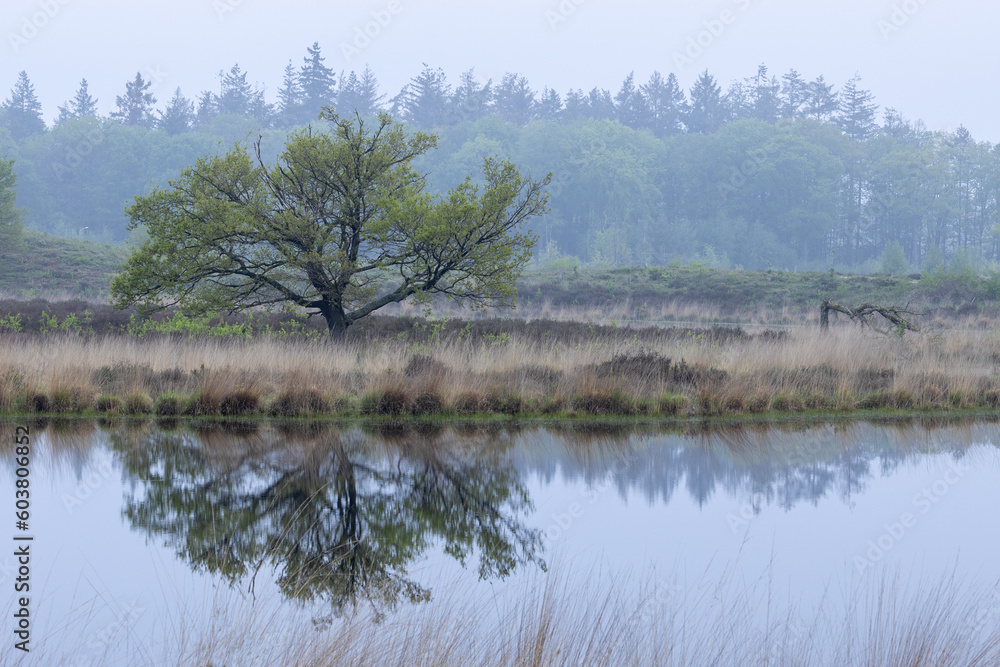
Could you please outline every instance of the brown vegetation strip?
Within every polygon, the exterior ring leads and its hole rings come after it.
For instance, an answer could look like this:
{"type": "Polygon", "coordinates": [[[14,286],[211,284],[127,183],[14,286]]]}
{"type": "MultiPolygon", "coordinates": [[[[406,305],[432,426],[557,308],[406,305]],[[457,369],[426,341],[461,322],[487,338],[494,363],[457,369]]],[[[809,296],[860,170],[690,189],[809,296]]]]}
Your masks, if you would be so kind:
{"type": "Polygon", "coordinates": [[[811,410],[995,408],[1000,404],[1000,382],[995,361],[1000,357],[1000,337],[989,331],[958,331],[942,336],[924,335],[892,338],[853,328],[783,334],[750,334],[741,329],[677,330],[615,330],[584,337],[581,324],[541,335],[538,323],[483,321],[482,331],[492,326],[505,335],[440,336],[418,342],[390,335],[336,345],[324,339],[133,338],[125,336],[5,335],[0,342],[0,412],[20,412],[188,415],[475,415],[713,415],[811,410]]]}

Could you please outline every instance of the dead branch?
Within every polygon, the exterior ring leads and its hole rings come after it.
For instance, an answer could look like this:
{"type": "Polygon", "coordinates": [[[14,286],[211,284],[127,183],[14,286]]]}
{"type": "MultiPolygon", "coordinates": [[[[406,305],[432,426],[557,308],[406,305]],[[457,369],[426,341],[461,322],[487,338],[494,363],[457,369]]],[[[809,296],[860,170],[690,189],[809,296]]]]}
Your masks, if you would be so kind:
{"type": "Polygon", "coordinates": [[[829,315],[831,311],[845,314],[852,320],[879,332],[887,334],[893,331],[910,331],[917,332],[921,330],[909,319],[921,315],[905,308],[880,306],[865,303],[853,308],[830,301],[824,300],[821,306],[821,328],[825,330],[829,328],[829,315]],[[876,314],[895,325],[890,329],[882,329],[876,326],[872,321],[876,314]]]}

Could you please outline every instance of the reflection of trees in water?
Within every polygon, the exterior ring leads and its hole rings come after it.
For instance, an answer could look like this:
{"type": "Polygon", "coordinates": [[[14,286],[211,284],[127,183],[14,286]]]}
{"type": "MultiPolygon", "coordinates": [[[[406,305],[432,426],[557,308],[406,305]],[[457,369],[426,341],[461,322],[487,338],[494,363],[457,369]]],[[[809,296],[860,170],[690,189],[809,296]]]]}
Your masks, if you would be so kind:
{"type": "Polygon", "coordinates": [[[816,503],[833,492],[848,505],[877,476],[888,477],[902,465],[928,453],[949,453],[958,459],[973,442],[991,442],[992,426],[981,421],[956,425],[950,421],[918,419],[882,425],[853,421],[836,424],[782,424],[764,423],[710,427],[690,423],[680,432],[663,435],[606,432],[582,439],[579,434],[539,430],[525,436],[531,442],[544,447],[548,458],[537,460],[527,458],[519,463],[521,469],[539,472],[543,479],[550,479],[558,468],[565,478],[598,485],[610,478],[623,498],[628,492],[640,492],[649,503],[668,502],[681,485],[701,507],[720,489],[735,497],[746,497],[755,510],[766,504],[775,504],[787,510],[802,502],[816,503]]]}
{"type": "MultiPolygon", "coordinates": [[[[300,600],[329,599],[335,613],[366,600],[378,611],[391,608],[400,600],[425,601],[431,592],[407,573],[412,563],[437,544],[462,563],[475,562],[482,577],[502,577],[526,561],[541,564],[539,534],[523,525],[531,506],[524,481],[530,475],[549,481],[558,476],[667,504],[679,487],[702,505],[721,489],[755,507],[773,503],[786,509],[834,495],[849,503],[877,476],[887,476],[926,453],[963,457],[971,444],[995,442],[995,424],[983,422],[916,421],[883,425],[862,422],[804,425],[751,424],[711,428],[689,422],[669,434],[650,427],[574,425],[557,428],[513,429],[501,424],[403,427],[389,423],[346,430],[318,423],[284,431],[255,423],[194,431],[156,428],[149,421],[104,423],[134,485],[126,498],[126,514],[133,526],[161,537],[196,568],[224,574],[233,581],[272,568],[283,593],[300,600]]],[[[76,470],[93,455],[93,425],[79,431],[54,423],[44,430],[53,462],[76,470]]]]}
{"type": "Polygon", "coordinates": [[[276,582],[285,595],[300,600],[330,600],[335,614],[366,600],[377,612],[393,608],[398,600],[417,602],[429,599],[431,591],[408,576],[407,566],[436,544],[463,564],[474,558],[481,578],[505,577],[520,564],[534,562],[542,566],[539,532],[526,528],[521,519],[532,507],[517,472],[503,461],[502,453],[493,442],[482,447],[448,440],[442,434],[409,432],[394,442],[355,431],[342,432],[328,427],[280,434],[270,429],[235,437],[201,436],[188,432],[156,432],[134,442],[116,442],[129,472],[142,482],[138,492],[126,498],[124,513],[134,526],[161,537],[195,568],[223,574],[233,582],[268,566],[277,572],[276,582]]]}

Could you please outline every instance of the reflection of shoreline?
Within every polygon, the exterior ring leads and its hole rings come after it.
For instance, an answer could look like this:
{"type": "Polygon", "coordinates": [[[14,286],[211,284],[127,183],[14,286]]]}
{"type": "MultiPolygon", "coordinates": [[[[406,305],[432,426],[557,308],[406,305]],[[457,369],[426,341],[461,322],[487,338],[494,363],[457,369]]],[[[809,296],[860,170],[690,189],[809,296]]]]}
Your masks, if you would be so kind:
{"type": "MultiPolygon", "coordinates": [[[[497,422],[425,423],[383,421],[341,424],[329,422],[235,422],[164,420],[99,421],[83,420],[35,420],[34,429],[42,433],[53,465],[68,465],[78,473],[97,443],[110,435],[123,451],[138,453],[160,426],[186,442],[202,443],[209,462],[225,469],[227,457],[241,457],[263,452],[288,454],[302,443],[333,439],[347,441],[377,457],[399,456],[401,452],[442,452],[480,465],[511,464],[521,475],[536,474],[549,481],[557,471],[567,480],[581,479],[589,485],[638,492],[650,502],[657,498],[666,503],[682,483],[697,502],[704,504],[717,488],[790,508],[801,501],[814,501],[837,489],[845,497],[862,490],[873,474],[885,474],[920,455],[946,453],[959,460],[972,445],[997,446],[995,421],[928,417],[874,422],[849,419],[830,422],[761,422],[726,424],[689,423],[660,428],[648,424],[638,428],[620,423],[559,423],[531,426],[497,422]]],[[[0,471],[10,463],[0,459],[0,471]]]]}

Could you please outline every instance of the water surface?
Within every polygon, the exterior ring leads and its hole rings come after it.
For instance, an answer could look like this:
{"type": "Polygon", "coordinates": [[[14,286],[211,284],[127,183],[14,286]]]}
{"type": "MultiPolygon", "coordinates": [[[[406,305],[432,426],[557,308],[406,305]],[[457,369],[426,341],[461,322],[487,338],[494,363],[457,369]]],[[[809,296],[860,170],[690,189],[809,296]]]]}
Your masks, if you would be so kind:
{"type": "MultiPolygon", "coordinates": [[[[90,665],[161,664],[228,610],[280,609],[290,623],[309,622],[321,633],[343,616],[361,612],[381,618],[427,610],[456,599],[524,595],[525,583],[556,576],[571,590],[607,580],[638,587],[657,605],[707,591],[766,591],[766,605],[806,610],[848,597],[868,579],[902,574],[902,587],[920,588],[956,574],[980,587],[994,587],[1000,576],[993,508],[1000,506],[1000,463],[995,422],[913,421],[880,424],[860,422],[712,427],[691,423],[669,430],[587,425],[542,426],[273,424],[39,423],[32,427],[32,654],[27,658],[0,646],[3,664],[90,665]]],[[[0,579],[11,609],[13,558],[0,559],[0,579]]],[[[0,463],[4,489],[14,488],[13,452],[0,463]]],[[[1000,615],[991,607],[979,616],[994,624],[1000,615]]]]}

